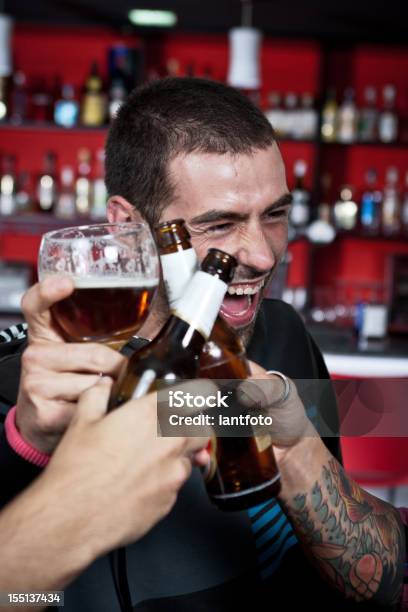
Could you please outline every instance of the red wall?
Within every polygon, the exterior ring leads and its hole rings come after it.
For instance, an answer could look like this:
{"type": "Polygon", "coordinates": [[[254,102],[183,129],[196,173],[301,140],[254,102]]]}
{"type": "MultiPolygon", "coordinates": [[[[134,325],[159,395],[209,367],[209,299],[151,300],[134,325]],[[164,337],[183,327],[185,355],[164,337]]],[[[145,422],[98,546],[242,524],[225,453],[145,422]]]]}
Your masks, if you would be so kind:
{"type": "MultiPolygon", "coordinates": [[[[271,90],[276,90],[281,92],[292,91],[299,93],[307,91],[317,96],[318,90],[318,81],[321,57],[318,44],[313,42],[276,41],[269,39],[264,39],[262,47],[261,60],[261,70],[263,85],[263,93],[267,93],[271,90]]],[[[160,41],[156,39],[146,46],[146,56],[149,68],[158,68],[164,73],[167,59],[176,58],[180,65],[180,74],[185,74],[188,66],[193,64],[196,76],[202,76],[209,67],[213,78],[225,82],[228,68],[228,40],[226,35],[196,35],[179,34],[164,36],[160,41]]]]}
{"type": "MultiPolygon", "coordinates": [[[[14,37],[15,67],[27,73],[30,78],[43,74],[50,83],[57,73],[78,87],[83,85],[92,61],[97,60],[105,74],[108,47],[120,41],[133,46],[144,46],[147,68],[156,68],[164,75],[167,60],[173,58],[179,61],[181,74],[185,73],[188,65],[193,63],[196,75],[201,76],[209,68],[214,78],[225,81],[228,62],[228,41],[226,35],[201,35],[173,34],[153,37],[143,42],[135,37],[118,35],[109,29],[93,28],[30,27],[17,25],[14,37]]],[[[339,280],[382,280],[388,254],[406,249],[407,242],[373,241],[342,239],[330,247],[318,249],[317,256],[310,258],[311,249],[303,243],[293,247],[294,256],[289,275],[289,284],[294,286],[307,284],[310,267],[315,282],[321,284],[334,284],[339,280]]],[[[408,114],[408,49],[379,47],[364,45],[329,53],[326,66],[330,84],[336,86],[339,95],[346,86],[355,86],[360,104],[365,85],[373,85],[380,89],[386,83],[395,83],[398,92],[397,105],[403,121],[408,114]]],[[[264,39],[262,50],[263,102],[269,90],[302,92],[310,90],[316,97],[319,93],[319,77],[323,62],[323,56],[318,43],[264,39]]],[[[82,146],[87,146],[93,151],[104,145],[106,130],[75,130],[70,132],[33,129],[6,129],[0,129],[0,153],[14,153],[19,161],[18,170],[27,169],[34,173],[40,172],[43,153],[48,149],[55,150],[61,164],[75,164],[77,151],[82,146]]],[[[322,150],[322,169],[333,175],[331,199],[335,200],[340,184],[353,183],[361,193],[367,167],[376,167],[382,185],[386,167],[396,165],[402,176],[408,168],[408,148],[401,146],[359,146],[323,145],[322,150]]],[[[300,158],[305,159],[310,167],[306,182],[310,189],[317,150],[313,143],[282,142],[280,146],[286,164],[289,187],[293,185],[293,163],[300,158]]]]}
{"type": "Polygon", "coordinates": [[[107,48],[119,42],[126,43],[132,46],[140,46],[140,40],[133,36],[122,36],[107,28],[79,28],[71,28],[56,26],[31,26],[17,25],[13,36],[14,64],[16,70],[22,70],[30,77],[43,76],[50,80],[56,75],[63,76],[65,81],[81,87],[87,77],[92,61],[98,61],[103,77],[106,77],[107,57],[107,48]]]}

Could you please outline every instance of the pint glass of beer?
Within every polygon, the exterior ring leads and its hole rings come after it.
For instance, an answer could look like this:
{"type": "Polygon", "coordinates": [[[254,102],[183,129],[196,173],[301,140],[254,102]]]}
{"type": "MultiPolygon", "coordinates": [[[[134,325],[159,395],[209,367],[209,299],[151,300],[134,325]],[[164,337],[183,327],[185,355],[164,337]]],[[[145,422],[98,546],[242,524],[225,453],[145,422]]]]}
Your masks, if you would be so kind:
{"type": "Polygon", "coordinates": [[[141,327],[146,318],[159,281],[159,262],[155,244],[148,225],[143,223],[124,223],[120,224],[101,224],[68,228],[47,233],[43,236],[39,252],[38,271],[40,280],[52,275],[70,276],[76,287],[71,295],[53,305],[51,309],[55,323],[66,340],[72,342],[101,342],[118,349],[141,327]]]}

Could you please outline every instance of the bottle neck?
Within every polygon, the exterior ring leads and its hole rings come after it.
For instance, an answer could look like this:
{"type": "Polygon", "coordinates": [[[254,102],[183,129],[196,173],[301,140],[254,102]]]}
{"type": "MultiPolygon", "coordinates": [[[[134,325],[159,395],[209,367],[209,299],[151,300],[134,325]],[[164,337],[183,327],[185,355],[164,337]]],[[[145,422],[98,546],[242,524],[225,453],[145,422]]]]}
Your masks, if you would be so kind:
{"type": "Polygon", "coordinates": [[[178,302],[183,295],[189,282],[198,268],[198,261],[196,251],[191,247],[187,249],[181,249],[172,253],[161,254],[160,257],[162,268],[164,282],[166,287],[169,304],[171,309],[175,308],[178,302]]]}
{"type": "Polygon", "coordinates": [[[294,190],[302,191],[306,190],[304,188],[304,177],[300,175],[297,175],[295,181],[295,185],[294,190]]]}
{"type": "Polygon", "coordinates": [[[227,284],[222,281],[217,277],[202,271],[197,271],[189,283],[182,296],[177,302],[172,312],[176,316],[190,325],[191,328],[199,332],[206,340],[209,338],[227,289],[227,284]]]}

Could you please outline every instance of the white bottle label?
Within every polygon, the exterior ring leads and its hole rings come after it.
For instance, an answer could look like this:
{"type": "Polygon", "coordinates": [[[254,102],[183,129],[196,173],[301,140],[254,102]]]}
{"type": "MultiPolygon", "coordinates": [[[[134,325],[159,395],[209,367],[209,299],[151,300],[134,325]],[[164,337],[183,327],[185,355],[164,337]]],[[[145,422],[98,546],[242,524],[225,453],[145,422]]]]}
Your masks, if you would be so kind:
{"type": "Polygon", "coordinates": [[[182,296],[186,288],[198,266],[198,262],[196,253],[194,249],[190,248],[191,249],[181,250],[177,252],[164,255],[160,257],[165,285],[170,306],[174,308],[177,302],[182,296]]]}
{"type": "Polygon", "coordinates": [[[213,276],[202,271],[197,271],[189,283],[183,295],[172,312],[181,319],[187,322],[207,339],[210,335],[226,292],[228,285],[215,276],[213,276]]]}
{"type": "Polygon", "coordinates": [[[294,226],[300,226],[307,225],[309,218],[310,211],[308,206],[306,202],[295,201],[291,209],[290,214],[290,220],[294,226]]]}
{"type": "Polygon", "coordinates": [[[398,129],[398,124],[396,115],[392,113],[388,112],[384,112],[380,117],[379,126],[379,139],[383,142],[392,142],[397,139],[398,129]]]}

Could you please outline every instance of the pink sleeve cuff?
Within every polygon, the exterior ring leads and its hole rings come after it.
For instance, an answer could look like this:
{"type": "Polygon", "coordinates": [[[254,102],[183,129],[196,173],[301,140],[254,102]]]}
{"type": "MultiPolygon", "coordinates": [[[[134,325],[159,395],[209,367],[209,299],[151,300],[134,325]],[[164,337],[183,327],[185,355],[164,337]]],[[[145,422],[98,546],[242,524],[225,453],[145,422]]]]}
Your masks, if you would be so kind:
{"type": "Polygon", "coordinates": [[[16,407],[14,406],[8,413],[5,422],[5,432],[8,443],[13,450],[21,457],[30,463],[40,467],[45,467],[48,463],[51,457],[51,455],[41,452],[29,444],[21,435],[17,428],[15,419],[16,413],[16,407]]]}

